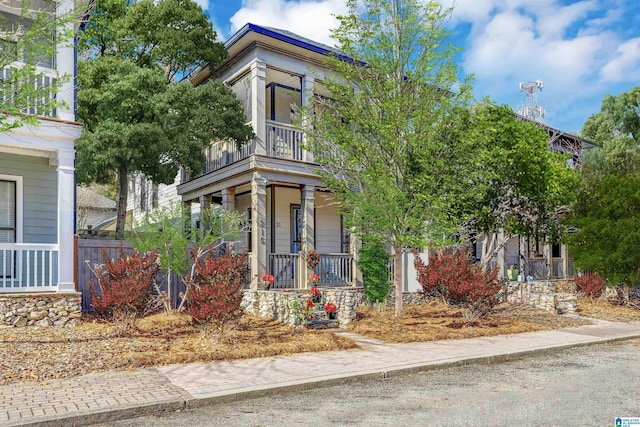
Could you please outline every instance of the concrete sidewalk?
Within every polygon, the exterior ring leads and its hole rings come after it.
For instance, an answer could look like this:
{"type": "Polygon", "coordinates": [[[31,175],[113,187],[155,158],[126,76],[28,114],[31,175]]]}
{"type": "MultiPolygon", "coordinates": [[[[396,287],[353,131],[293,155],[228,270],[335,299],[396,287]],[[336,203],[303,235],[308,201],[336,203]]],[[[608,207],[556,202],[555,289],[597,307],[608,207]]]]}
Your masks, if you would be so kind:
{"type": "Polygon", "coordinates": [[[566,348],[640,337],[640,322],[620,323],[598,321],[592,325],[514,335],[408,344],[387,344],[345,332],[340,333],[354,339],[361,345],[359,349],[347,351],[299,354],[229,362],[200,363],[159,367],[126,372],[105,372],[68,379],[51,381],[46,384],[21,383],[0,387],[0,425],[83,425],[163,411],[172,411],[285,391],[300,390],[326,385],[363,379],[382,378],[398,374],[475,363],[492,363],[541,352],[556,351],[566,348]]]}

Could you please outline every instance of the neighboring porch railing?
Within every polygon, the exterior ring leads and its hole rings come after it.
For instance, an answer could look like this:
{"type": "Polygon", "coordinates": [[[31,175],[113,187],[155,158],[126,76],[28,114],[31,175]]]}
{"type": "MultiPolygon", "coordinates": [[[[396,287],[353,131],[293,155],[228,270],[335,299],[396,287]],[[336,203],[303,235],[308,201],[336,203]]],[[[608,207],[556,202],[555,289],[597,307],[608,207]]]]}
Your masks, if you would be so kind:
{"type": "Polygon", "coordinates": [[[546,260],[528,260],[528,275],[532,277],[537,280],[546,280],[548,277],[548,266],[546,260]]]}
{"type": "Polygon", "coordinates": [[[0,243],[0,293],[21,292],[45,292],[57,290],[58,274],[58,256],[59,248],[57,244],[0,243]]]}
{"type": "MultiPolygon", "coordinates": [[[[56,70],[42,67],[36,67],[37,77],[29,81],[15,81],[15,78],[12,79],[12,72],[11,67],[0,68],[0,80],[4,82],[5,86],[5,90],[0,95],[0,103],[8,105],[15,105],[13,94],[18,92],[17,86],[31,85],[35,91],[34,96],[27,100],[29,107],[22,111],[27,114],[54,117],[57,115],[57,111],[54,107],[50,112],[44,106],[51,103],[56,97],[56,93],[50,88],[57,83],[57,75],[56,70]]],[[[11,65],[21,69],[25,64],[17,62],[12,63],[11,65]]]]}
{"type": "Polygon", "coordinates": [[[290,253],[273,253],[269,255],[270,272],[274,277],[274,282],[271,288],[280,289],[290,289],[296,287],[296,280],[297,268],[299,255],[290,253]]]}
{"type": "Polygon", "coordinates": [[[302,133],[294,128],[293,126],[268,120],[266,120],[266,147],[268,156],[285,159],[302,160],[302,133]]]}
{"type": "Polygon", "coordinates": [[[320,254],[320,259],[318,265],[313,269],[321,278],[319,285],[339,285],[350,284],[352,281],[352,256],[349,254],[320,254]]]}
{"type": "Polygon", "coordinates": [[[252,140],[238,148],[234,142],[230,141],[218,141],[213,143],[207,150],[205,154],[205,163],[203,171],[203,174],[214,171],[248,157],[255,152],[255,140],[252,140]]]}

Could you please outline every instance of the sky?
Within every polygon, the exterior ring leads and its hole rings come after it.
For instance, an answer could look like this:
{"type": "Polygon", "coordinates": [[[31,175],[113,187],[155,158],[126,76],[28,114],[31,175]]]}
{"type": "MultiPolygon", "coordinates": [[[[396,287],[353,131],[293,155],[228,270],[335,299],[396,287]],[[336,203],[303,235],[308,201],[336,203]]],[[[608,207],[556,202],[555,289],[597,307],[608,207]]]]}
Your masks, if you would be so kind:
{"type": "MultiPolygon", "coordinates": [[[[546,115],[541,121],[566,132],[578,134],[586,118],[600,110],[601,102],[606,94],[617,95],[640,84],[640,0],[441,0],[447,5],[454,4],[453,14],[448,25],[452,34],[451,42],[462,49],[458,62],[462,75],[474,74],[474,93],[478,100],[488,96],[495,104],[508,105],[517,111],[525,102],[524,94],[519,90],[520,83],[543,81],[542,91],[536,91],[537,103],[545,109],[546,115]]],[[[344,0],[196,0],[208,14],[221,40],[225,40],[248,22],[261,25],[285,29],[313,40],[332,45],[329,30],[337,25],[334,15],[345,13],[344,0]]]]}

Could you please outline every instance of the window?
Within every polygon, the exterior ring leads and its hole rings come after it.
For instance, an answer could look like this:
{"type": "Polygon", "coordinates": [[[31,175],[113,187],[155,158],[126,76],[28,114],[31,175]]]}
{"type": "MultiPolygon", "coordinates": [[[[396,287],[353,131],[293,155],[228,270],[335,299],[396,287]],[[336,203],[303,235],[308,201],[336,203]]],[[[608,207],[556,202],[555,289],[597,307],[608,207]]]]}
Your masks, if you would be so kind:
{"type": "MultiPolygon", "coordinates": [[[[18,239],[18,226],[17,222],[18,218],[17,212],[18,208],[17,197],[17,181],[0,180],[0,243],[15,243],[18,239]]],[[[0,278],[11,278],[15,277],[15,257],[12,251],[0,251],[0,278]]]]}
{"type": "Polygon", "coordinates": [[[562,257],[561,252],[561,244],[553,244],[552,247],[552,258],[560,258],[562,257]]]}

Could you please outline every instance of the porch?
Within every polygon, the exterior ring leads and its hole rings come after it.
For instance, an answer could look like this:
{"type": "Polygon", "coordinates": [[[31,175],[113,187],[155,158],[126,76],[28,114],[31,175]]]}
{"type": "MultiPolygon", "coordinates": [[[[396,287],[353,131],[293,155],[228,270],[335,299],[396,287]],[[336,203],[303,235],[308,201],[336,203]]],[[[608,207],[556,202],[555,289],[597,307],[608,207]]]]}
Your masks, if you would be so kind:
{"type": "Polygon", "coordinates": [[[58,288],[58,268],[59,248],[57,244],[0,243],[0,293],[26,292],[30,293],[39,292],[56,292],[58,288]]]}

